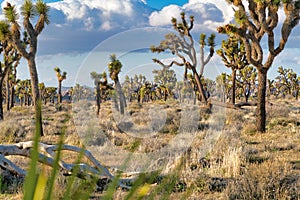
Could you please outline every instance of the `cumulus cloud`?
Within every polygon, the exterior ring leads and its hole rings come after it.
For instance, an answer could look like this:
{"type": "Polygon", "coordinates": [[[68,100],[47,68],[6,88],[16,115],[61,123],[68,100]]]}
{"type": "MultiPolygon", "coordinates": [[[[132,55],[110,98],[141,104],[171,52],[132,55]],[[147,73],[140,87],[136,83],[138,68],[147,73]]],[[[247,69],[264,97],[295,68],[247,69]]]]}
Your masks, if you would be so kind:
{"type": "Polygon", "coordinates": [[[165,7],[160,11],[156,11],[152,13],[149,17],[149,22],[151,26],[162,26],[169,25],[172,17],[178,18],[180,17],[180,13],[183,11],[182,8],[176,5],[170,5],[165,7]]]}
{"type": "Polygon", "coordinates": [[[180,12],[184,11],[186,14],[195,16],[195,29],[199,31],[205,29],[215,30],[217,26],[219,26],[223,24],[228,23],[233,20],[233,12],[232,8],[228,6],[225,2],[217,0],[190,0],[189,2],[181,7],[175,5],[171,5],[163,8],[162,10],[153,12],[149,17],[149,24],[153,26],[163,26],[170,25],[170,21],[171,17],[179,18],[180,12]]]}
{"type": "Polygon", "coordinates": [[[93,30],[102,31],[108,31],[116,29],[127,29],[132,27],[136,27],[145,26],[148,22],[148,17],[151,12],[153,12],[153,8],[149,7],[145,0],[111,0],[107,1],[91,0],[64,0],[53,3],[49,3],[49,4],[53,10],[63,13],[65,20],[65,25],[80,24],[83,26],[81,28],[89,31],[93,30]]]}
{"type": "Polygon", "coordinates": [[[68,19],[72,20],[73,19],[78,19],[88,15],[90,10],[96,9],[102,12],[103,15],[108,16],[111,14],[115,13],[126,16],[130,16],[131,15],[133,11],[131,2],[128,0],[112,0],[108,1],[90,0],[66,0],[50,4],[51,6],[52,7],[63,12],[64,12],[68,19]]]}

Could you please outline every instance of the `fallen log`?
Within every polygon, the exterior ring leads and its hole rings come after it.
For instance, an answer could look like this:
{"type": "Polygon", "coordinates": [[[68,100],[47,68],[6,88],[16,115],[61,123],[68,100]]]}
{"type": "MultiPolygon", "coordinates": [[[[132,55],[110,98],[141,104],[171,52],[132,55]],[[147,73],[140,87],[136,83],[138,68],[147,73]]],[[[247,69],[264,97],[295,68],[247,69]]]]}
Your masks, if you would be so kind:
{"type": "MultiPolygon", "coordinates": [[[[64,171],[64,175],[68,175],[69,176],[76,172],[75,176],[79,178],[86,179],[92,179],[96,178],[101,179],[107,179],[111,180],[116,177],[92,155],[91,152],[85,149],[74,146],[62,144],[61,151],[68,151],[73,152],[84,155],[94,166],[91,166],[85,163],[77,163],[79,164],[68,163],[62,160],[58,162],[59,167],[64,171]]],[[[26,176],[26,171],[8,159],[7,160],[6,156],[21,156],[25,157],[30,158],[30,151],[32,150],[34,143],[33,141],[27,141],[14,144],[4,145],[0,145],[0,167],[8,170],[15,174],[22,176],[26,176]]],[[[42,143],[39,143],[38,148],[39,152],[38,162],[54,168],[55,162],[55,155],[60,145],[50,145],[42,143]]],[[[127,183],[134,181],[134,178],[130,179],[126,178],[124,180],[119,178],[118,186],[124,188],[129,189],[130,187],[127,183]]]]}
{"type": "Polygon", "coordinates": [[[247,106],[257,106],[257,102],[241,102],[234,104],[232,104],[224,102],[218,101],[213,99],[209,99],[209,103],[216,106],[219,106],[232,109],[242,109],[242,107],[247,106]]]}

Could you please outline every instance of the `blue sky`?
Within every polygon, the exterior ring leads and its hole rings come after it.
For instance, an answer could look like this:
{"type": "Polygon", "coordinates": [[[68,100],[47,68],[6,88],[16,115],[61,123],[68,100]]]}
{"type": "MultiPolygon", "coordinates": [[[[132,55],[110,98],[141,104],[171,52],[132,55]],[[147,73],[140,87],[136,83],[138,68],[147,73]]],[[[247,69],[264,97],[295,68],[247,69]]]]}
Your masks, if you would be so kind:
{"type": "MultiPolygon", "coordinates": [[[[147,3],[150,6],[154,8],[159,9],[163,8],[163,7],[171,4],[175,4],[181,6],[185,4],[186,3],[188,3],[188,0],[148,0],[147,3]]],[[[50,3],[53,2],[57,2],[57,0],[45,0],[44,2],[50,3]]]]}
{"type": "MultiPolygon", "coordinates": [[[[233,21],[233,11],[231,7],[227,5],[226,0],[168,0],[164,1],[152,0],[63,0],[59,1],[47,0],[48,4],[51,8],[50,15],[51,24],[45,28],[39,37],[37,61],[40,82],[44,82],[48,86],[55,86],[57,81],[53,68],[57,66],[68,73],[67,79],[63,84],[67,86],[72,86],[79,82],[83,84],[92,84],[89,75],[91,71],[101,72],[106,69],[110,54],[116,53],[123,64],[121,76],[132,75],[135,73],[145,73],[151,80],[151,71],[155,68],[160,70],[160,66],[153,64],[152,58],[156,57],[169,60],[171,55],[170,54],[160,55],[142,52],[137,52],[138,49],[147,49],[153,44],[158,44],[165,34],[171,31],[170,19],[174,17],[178,18],[183,10],[189,15],[195,15],[195,26],[192,33],[196,42],[199,38],[199,33],[205,33],[207,34],[216,33],[216,27],[233,21]]],[[[300,54],[299,47],[300,29],[298,26],[292,33],[285,51],[276,59],[268,77],[274,78],[277,68],[281,66],[292,68],[300,75],[300,54]]],[[[205,69],[205,75],[210,78],[214,78],[223,71],[230,72],[224,66],[219,57],[215,54],[212,60],[205,69]]],[[[26,61],[23,60],[18,69],[18,76],[23,79],[29,77],[26,61]]],[[[1,2],[1,7],[5,6],[7,1],[19,8],[24,0],[5,0],[1,2]]],[[[220,47],[221,41],[225,37],[217,34],[216,43],[216,49],[220,47]]],[[[181,68],[175,67],[176,72],[181,75],[181,68]]],[[[3,19],[1,12],[0,18],[3,19]]]]}

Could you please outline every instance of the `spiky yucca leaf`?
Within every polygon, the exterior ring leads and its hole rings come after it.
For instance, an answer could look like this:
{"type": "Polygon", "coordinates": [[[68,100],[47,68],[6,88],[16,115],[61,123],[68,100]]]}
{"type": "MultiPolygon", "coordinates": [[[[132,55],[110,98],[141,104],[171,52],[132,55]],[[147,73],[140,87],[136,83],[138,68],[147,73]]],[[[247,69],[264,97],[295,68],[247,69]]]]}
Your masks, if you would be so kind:
{"type": "Polygon", "coordinates": [[[44,17],[44,21],[47,25],[48,24],[50,23],[49,16],[50,6],[49,6],[44,2],[42,0],[38,0],[35,7],[36,7],[37,14],[41,16],[42,14],[44,17]]]}
{"type": "Polygon", "coordinates": [[[38,0],[35,6],[37,13],[39,16],[39,18],[36,24],[35,29],[35,30],[37,34],[41,33],[45,26],[46,23],[48,25],[50,23],[49,16],[48,12],[49,14],[50,7],[45,3],[41,0],[38,0]]]}
{"type": "Polygon", "coordinates": [[[14,6],[9,6],[4,8],[4,14],[7,20],[11,23],[17,22],[18,18],[18,15],[15,8],[15,4],[14,6]]]}
{"type": "Polygon", "coordinates": [[[55,67],[54,70],[55,72],[60,73],[61,71],[59,67],[55,67]]]}
{"type": "Polygon", "coordinates": [[[61,76],[63,80],[66,79],[67,73],[68,72],[63,72],[63,74],[61,76]]]}
{"type": "Polygon", "coordinates": [[[200,42],[199,40],[200,45],[204,46],[205,44],[206,46],[205,38],[206,40],[206,34],[202,33],[200,36],[200,42]]]}
{"type": "Polygon", "coordinates": [[[211,34],[211,35],[208,39],[208,44],[210,47],[214,47],[215,45],[215,39],[216,35],[215,34],[211,34]]]}
{"type": "Polygon", "coordinates": [[[10,36],[10,32],[9,28],[10,28],[8,23],[4,21],[0,21],[0,40],[2,41],[7,40],[10,36]]]}
{"type": "Polygon", "coordinates": [[[25,0],[25,1],[21,8],[21,14],[25,19],[29,19],[33,18],[36,14],[36,9],[35,11],[34,5],[31,0],[25,0]]]}
{"type": "Polygon", "coordinates": [[[111,62],[108,65],[108,67],[111,79],[114,80],[116,80],[118,78],[118,74],[121,72],[122,64],[118,59],[117,59],[115,54],[112,54],[110,57],[111,62]]]}

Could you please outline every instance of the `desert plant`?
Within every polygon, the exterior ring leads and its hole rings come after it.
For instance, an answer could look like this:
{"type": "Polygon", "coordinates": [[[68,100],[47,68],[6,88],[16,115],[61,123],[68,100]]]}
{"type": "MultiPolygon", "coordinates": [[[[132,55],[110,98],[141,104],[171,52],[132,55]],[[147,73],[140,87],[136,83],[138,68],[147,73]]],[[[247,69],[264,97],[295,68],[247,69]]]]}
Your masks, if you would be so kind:
{"type": "Polygon", "coordinates": [[[287,95],[291,95],[295,96],[296,99],[298,99],[299,87],[299,78],[295,72],[291,69],[285,68],[281,67],[279,67],[277,71],[279,75],[275,78],[276,80],[276,86],[279,87],[275,89],[277,89],[279,94],[282,94],[283,98],[284,97],[287,95]]]}
{"type": "Polygon", "coordinates": [[[231,69],[232,71],[232,76],[231,74],[232,80],[232,85],[231,102],[234,106],[235,102],[236,94],[236,74],[237,70],[243,69],[248,63],[246,58],[244,45],[241,40],[234,36],[229,36],[227,40],[223,40],[222,43],[221,49],[217,50],[217,54],[221,57],[226,67],[231,69]]]}
{"type": "Polygon", "coordinates": [[[227,0],[228,3],[235,6],[235,19],[238,24],[229,24],[217,28],[218,32],[221,33],[231,34],[241,39],[245,47],[247,61],[254,66],[255,66],[258,72],[258,94],[257,117],[256,126],[257,124],[257,131],[262,132],[266,132],[266,95],[267,73],[271,67],[276,56],[278,56],[284,49],[292,30],[294,29],[299,22],[299,17],[300,5],[298,1],[283,1],[273,0],[269,1],[261,0],[262,1],[250,0],[247,3],[240,0],[227,0]],[[280,40],[275,48],[275,29],[278,25],[279,19],[278,11],[281,6],[284,8],[285,18],[282,24],[280,40]],[[264,60],[264,53],[262,47],[262,40],[263,36],[266,36],[268,41],[268,54],[264,60]]]}
{"type": "Polygon", "coordinates": [[[206,60],[204,60],[204,48],[207,44],[206,43],[206,35],[201,33],[200,38],[200,63],[201,67],[199,73],[197,70],[197,61],[198,61],[194,45],[194,41],[192,35],[190,33],[194,25],[194,17],[190,15],[190,24],[187,23],[184,12],[181,13],[181,23],[177,23],[177,19],[173,18],[171,19],[173,27],[178,34],[170,33],[165,36],[165,40],[161,41],[159,47],[151,46],[151,51],[159,53],[162,52],[169,51],[177,56],[181,60],[179,61],[174,60],[169,64],[165,64],[157,59],[153,59],[154,62],[160,64],[165,70],[175,65],[184,67],[184,77],[187,81],[187,76],[188,70],[192,70],[193,75],[196,82],[197,90],[195,94],[199,91],[200,95],[199,101],[200,99],[205,103],[203,104],[208,104],[207,97],[205,96],[205,92],[203,86],[201,82],[201,78],[203,75],[204,67],[210,60],[214,53],[214,49],[215,43],[214,44],[215,35],[213,34],[208,38],[207,42],[210,49],[209,55],[208,55],[206,60]]]}
{"type": "Polygon", "coordinates": [[[55,67],[54,70],[56,73],[56,74],[58,81],[58,103],[62,103],[62,94],[61,90],[62,86],[62,81],[66,79],[67,72],[66,74],[66,72],[62,72],[61,74],[61,69],[57,67],[55,67]]]}
{"type": "MultiPolygon", "coordinates": [[[[2,90],[5,77],[6,77],[6,94],[7,110],[9,110],[10,106],[10,97],[11,99],[10,92],[10,87],[9,80],[10,76],[9,72],[11,72],[12,68],[16,68],[18,65],[21,58],[20,54],[17,51],[14,47],[11,42],[11,38],[12,36],[9,29],[10,27],[8,23],[4,21],[0,21],[0,46],[1,46],[0,50],[0,54],[3,54],[3,62],[4,63],[0,62],[0,87],[2,90]]],[[[3,120],[3,106],[2,101],[3,103],[3,96],[1,91],[0,93],[0,120],[3,120]]]]}
{"type": "Polygon", "coordinates": [[[38,119],[40,127],[36,127],[41,130],[38,131],[43,136],[42,123],[42,115],[41,110],[39,113],[38,104],[40,98],[38,86],[38,76],[36,64],[35,59],[37,51],[38,35],[44,30],[45,24],[49,24],[49,17],[48,15],[50,7],[45,3],[41,0],[38,0],[34,5],[31,0],[25,0],[21,8],[21,14],[23,18],[23,22],[24,28],[28,35],[29,40],[28,41],[29,49],[28,46],[24,45],[23,41],[20,36],[20,32],[21,28],[18,22],[18,14],[16,10],[15,6],[8,3],[4,10],[4,14],[6,18],[10,25],[10,29],[11,37],[10,41],[18,51],[27,61],[31,79],[32,89],[33,102],[35,106],[36,115],[36,119],[38,119]],[[39,16],[34,27],[31,21],[35,16],[39,16]]]}
{"type": "Polygon", "coordinates": [[[299,192],[296,187],[297,181],[297,177],[290,170],[288,166],[283,165],[277,161],[267,161],[259,165],[255,164],[251,164],[246,172],[240,177],[231,182],[228,187],[226,192],[228,199],[258,199],[298,199],[300,196],[299,192]]]}
{"type": "Polygon", "coordinates": [[[248,102],[250,95],[255,96],[255,90],[257,79],[257,74],[256,69],[252,66],[247,66],[242,69],[239,70],[237,74],[237,86],[240,90],[240,96],[244,96],[246,102],[248,102]]]}
{"type": "Polygon", "coordinates": [[[120,85],[119,77],[118,77],[122,67],[122,63],[117,59],[115,54],[112,54],[110,57],[110,62],[108,65],[109,73],[110,77],[114,82],[115,89],[117,92],[119,96],[120,100],[120,112],[123,116],[125,107],[127,107],[126,100],[126,99],[122,90],[121,83],[120,85]]]}

